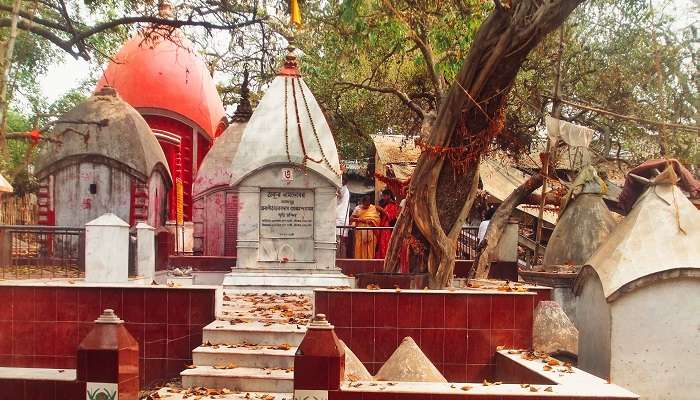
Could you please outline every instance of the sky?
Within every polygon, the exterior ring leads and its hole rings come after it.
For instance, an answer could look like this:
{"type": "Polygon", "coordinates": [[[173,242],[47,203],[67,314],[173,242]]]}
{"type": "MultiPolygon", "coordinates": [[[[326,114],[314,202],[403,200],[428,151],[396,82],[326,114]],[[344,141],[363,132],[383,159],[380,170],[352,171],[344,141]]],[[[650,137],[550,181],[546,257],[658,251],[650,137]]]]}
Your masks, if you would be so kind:
{"type": "MultiPolygon", "coordinates": [[[[89,78],[92,65],[90,62],[82,59],[75,59],[66,55],[62,62],[51,65],[48,70],[47,74],[40,78],[40,88],[47,101],[50,103],[58,99],[65,93],[74,88],[78,87],[85,79],[89,78]]],[[[700,5],[700,0],[652,0],[655,6],[655,11],[667,14],[675,15],[678,19],[678,28],[684,28],[693,23],[698,23],[698,17],[697,10],[700,5]]],[[[219,79],[224,78],[219,75],[219,79]]]]}

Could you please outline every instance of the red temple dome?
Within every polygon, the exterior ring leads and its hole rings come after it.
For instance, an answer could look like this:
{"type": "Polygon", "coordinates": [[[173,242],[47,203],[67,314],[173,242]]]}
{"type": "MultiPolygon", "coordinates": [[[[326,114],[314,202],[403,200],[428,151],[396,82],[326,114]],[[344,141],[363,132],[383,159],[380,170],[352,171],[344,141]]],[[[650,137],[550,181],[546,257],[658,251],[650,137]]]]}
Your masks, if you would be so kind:
{"type": "MultiPolygon", "coordinates": [[[[97,90],[108,85],[114,87],[125,101],[140,111],[155,110],[163,110],[178,114],[198,126],[211,137],[218,136],[226,127],[225,113],[223,105],[215,84],[203,60],[194,53],[192,43],[178,30],[173,30],[169,39],[148,37],[145,41],[143,34],[138,34],[127,41],[109,65],[97,85],[97,90]]],[[[162,28],[165,33],[170,28],[162,28]]]]}

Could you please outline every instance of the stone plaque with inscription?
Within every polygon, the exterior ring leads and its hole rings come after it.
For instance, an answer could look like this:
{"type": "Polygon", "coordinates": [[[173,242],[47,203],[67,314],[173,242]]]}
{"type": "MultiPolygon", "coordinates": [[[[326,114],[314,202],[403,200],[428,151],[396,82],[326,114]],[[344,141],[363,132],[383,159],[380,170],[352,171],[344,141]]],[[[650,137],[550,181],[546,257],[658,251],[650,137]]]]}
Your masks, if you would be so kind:
{"type": "Polygon", "coordinates": [[[314,190],[298,189],[261,189],[260,196],[260,237],[268,239],[311,239],[314,235],[314,190]]]}

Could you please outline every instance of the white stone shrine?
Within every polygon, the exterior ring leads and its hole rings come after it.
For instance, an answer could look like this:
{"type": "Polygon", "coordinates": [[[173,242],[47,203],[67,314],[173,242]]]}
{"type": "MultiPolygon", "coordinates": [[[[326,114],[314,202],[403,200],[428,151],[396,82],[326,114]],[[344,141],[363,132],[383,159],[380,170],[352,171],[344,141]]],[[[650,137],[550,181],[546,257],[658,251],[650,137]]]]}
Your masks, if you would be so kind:
{"type": "Polygon", "coordinates": [[[313,95],[300,76],[292,47],[280,72],[270,85],[243,131],[240,144],[230,166],[231,176],[230,184],[238,193],[237,266],[224,278],[224,286],[247,288],[304,288],[328,286],[353,286],[354,279],[342,274],[335,264],[336,241],[335,228],[336,193],[341,184],[339,161],[334,138],[322,112],[313,95]]]}

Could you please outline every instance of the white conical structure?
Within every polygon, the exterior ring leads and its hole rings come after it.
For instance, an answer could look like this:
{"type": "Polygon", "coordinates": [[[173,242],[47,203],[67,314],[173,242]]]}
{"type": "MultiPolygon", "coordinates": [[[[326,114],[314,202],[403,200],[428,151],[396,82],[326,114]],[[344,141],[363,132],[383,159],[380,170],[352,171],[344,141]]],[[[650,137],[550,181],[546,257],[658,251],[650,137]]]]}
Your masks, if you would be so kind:
{"type": "Polygon", "coordinates": [[[290,51],[279,74],[271,83],[244,129],[235,155],[228,170],[231,174],[230,186],[238,195],[236,266],[224,279],[225,287],[241,289],[302,289],[329,286],[353,286],[355,280],[342,274],[335,264],[336,242],[335,218],[337,203],[337,191],[341,184],[338,154],[330,128],[315,98],[300,76],[296,59],[290,46],[290,51]]]}
{"type": "Polygon", "coordinates": [[[638,200],[626,218],[608,237],[583,267],[575,286],[577,301],[577,327],[580,333],[579,338],[578,367],[632,390],[645,399],[695,399],[700,391],[700,381],[686,371],[697,370],[700,349],[697,345],[700,340],[700,315],[696,299],[700,289],[700,213],[677,187],[669,182],[675,182],[675,176],[668,170],[656,178],[638,200]]]}
{"type": "Polygon", "coordinates": [[[252,115],[244,130],[238,150],[230,169],[232,175],[230,185],[235,186],[248,175],[268,165],[281,164],[289,164],[302,165],[326,178],[337,187],[341,185],[339,159],[333,135],[320,107],[313,95],[299,74],[295,58],[290,55],[285,62],[285,66],[271,83],[252,115]]]}
{"type": "Polygon", "coordinates": [[[649,188],[637,201],[632,210],[623,221],[608,237],[586,263],[587,268],[592,268],[600,278],[605,296],[610,302],[610,297],[625,286],[638,282],[642,278],[678,268],[700,268],[700,213],[676,185],[660,184],[649,188]]]}

